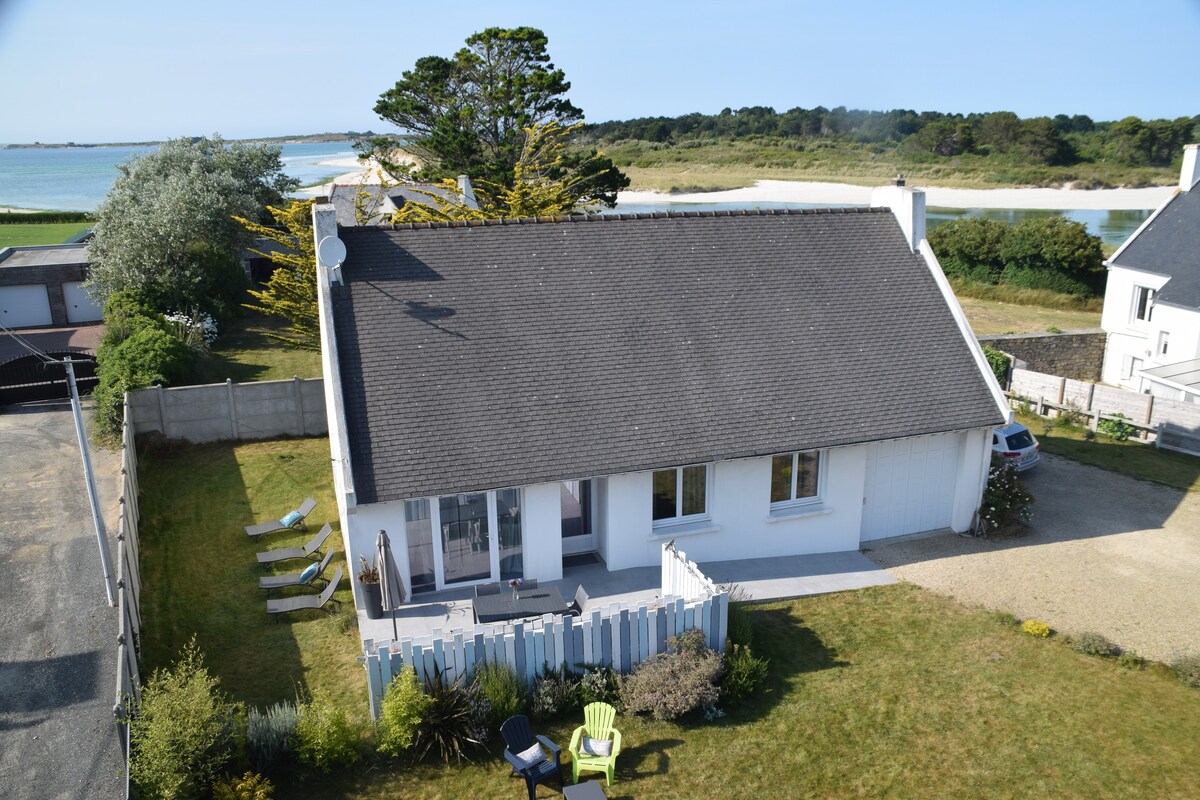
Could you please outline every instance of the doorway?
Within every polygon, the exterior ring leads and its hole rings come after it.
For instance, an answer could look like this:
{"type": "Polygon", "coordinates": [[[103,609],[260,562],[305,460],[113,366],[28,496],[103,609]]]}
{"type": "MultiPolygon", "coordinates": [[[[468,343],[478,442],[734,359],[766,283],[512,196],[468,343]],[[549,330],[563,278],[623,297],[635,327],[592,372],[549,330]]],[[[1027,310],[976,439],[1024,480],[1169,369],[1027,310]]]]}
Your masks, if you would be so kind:
{"type": "Polygon", "coordinates": [[[595,523],[593,504],[593,480],[587,480],[565,481],[560,484],[562,553],[567,556],[596,551],[595,523]]]}

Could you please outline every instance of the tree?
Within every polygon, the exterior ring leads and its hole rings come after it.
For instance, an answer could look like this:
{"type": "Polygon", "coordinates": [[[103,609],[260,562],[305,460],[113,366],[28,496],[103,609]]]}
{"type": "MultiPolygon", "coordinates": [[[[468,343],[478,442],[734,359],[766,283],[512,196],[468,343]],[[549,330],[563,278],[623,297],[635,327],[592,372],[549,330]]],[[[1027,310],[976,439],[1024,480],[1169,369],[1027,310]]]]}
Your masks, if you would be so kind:
{"type": "MultiPolygon", "coordinates": [[[[393,87],[382,94],[374,109],[381,118],[400,127],[408,138],[405,144],[423,163],[419,177],[428,180],[452,178],[460,174],[509,188],[514,185],[516,165],[523,153],[525,130],[553,122],[568,126],[582,120],[584,114],[565,97],[570,85],[562,71],[554,67],[546,50],[547,36],[536,28],[524,27],[512,29],[490,28],[471,36],[452,58],[429,56],[420,59],[393,87]]],[[[576,203],[600,202],[613,206],[616,191],[628,185],[628,180],[611,162],[595,151],[564,156],[564,166],[591,178],[574,186],[576,203]]]]}
{"type": "Polygon", "coordinates": [[[283,173],[279,147],[227,144],[218,136],[207,138],[170,140],[154,152],[120,165],[120,175],[96,213],[95,238],[89,249],[91,272],[89,286],[105,299],[115,291],[132,291],[157,311],[188,311],[196,306],[219,316],[223,310],[219,297],[213,297],[214,286],[225,285],[224,276],[213,276],[212,269],[227,270],[229,259],[237,259],[248,235],[231,215],[259,219],[266,204],[281,201],[283,194],[295,188],[296,182],[283,173]]]}
{"type": "Polygon", "coordinates": [[[255,254],[268,259],[277,266],[263,290],[252,290],[248,293],[258,302],[244,307],[261,313],[286,319],[290,323],[283,334],[268,332],[268,336],[297,349],[321,351],[317,295],[315,246],[312,228],[312,200],[291,201],[285,209],[268,205],[267,210],[276,224],[268,226],[240,217],[234,217],[249,233],[277,245],[267,250],[250,250],[255,254]]]}
{"type": "Polygon", "coordinates": [[[514,168],[514,181],[511,187],[483,180],[473,186],[478,208],[467,205],[458,193],[456,181],[446,179],[441,183],[442,193],[419,190],[430,199],[429,203],[407,203],[391,218],[394,223],[510,218],[510,219],[567,214],[575,208],[574,188],[589,177],[565,163],[565,152],[569,138],[579,127],[563,128],[555,122],[535,125],[525,131],[523,151],[514,168]]]}

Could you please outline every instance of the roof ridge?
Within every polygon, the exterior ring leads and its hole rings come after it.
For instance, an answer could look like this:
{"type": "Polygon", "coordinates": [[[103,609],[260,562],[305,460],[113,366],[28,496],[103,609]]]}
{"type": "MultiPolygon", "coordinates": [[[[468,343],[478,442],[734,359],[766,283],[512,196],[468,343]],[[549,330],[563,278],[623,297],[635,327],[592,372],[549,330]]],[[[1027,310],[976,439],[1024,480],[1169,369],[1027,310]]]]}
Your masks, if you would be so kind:
{"type": "Polygon", "coordinates": [[[410,230],[546,224],[696,218],[788,216],[805,216],[839,214],[892,213],[888,207],[824,207],[820,208],[738,209],[683,211],[661,211],[605,214],[601,213],[557,215],[503,219],[463,220],[418,222],[395,224],[389,223],[341,228],[342,233],[359,229],[410,230]]]}

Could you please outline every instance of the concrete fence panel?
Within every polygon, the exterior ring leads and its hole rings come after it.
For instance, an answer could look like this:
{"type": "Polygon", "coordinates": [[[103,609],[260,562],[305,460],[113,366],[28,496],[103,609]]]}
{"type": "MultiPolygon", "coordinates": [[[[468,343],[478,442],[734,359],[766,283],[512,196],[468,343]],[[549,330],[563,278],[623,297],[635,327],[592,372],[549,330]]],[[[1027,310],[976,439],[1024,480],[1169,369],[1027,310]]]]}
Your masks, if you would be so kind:
{"type": "Polygon", "coordinates": [[[294,378],[289,380],[216,384],[167,388],[161,386],[135,391],[131,396],[132,420],[135,434],[159,432],[168,438],[199,442],[234,440],[259,440],[282,436],[314,436],[328,433],[323,380],[294,378]]]}
{"type": "Polygon", "coordinates": [[[1116,387],[1056,376],[1019,368],[1013,370],[1011,390],[1015,395],[1034,401],[1043,400],[1055,405],[1073,407],[1092,416],[1121,414],[1134,423],[1151,427],[1166,423],[1188,429],[1200,429],[1200,405],[1161,398],[1116,387]]]}

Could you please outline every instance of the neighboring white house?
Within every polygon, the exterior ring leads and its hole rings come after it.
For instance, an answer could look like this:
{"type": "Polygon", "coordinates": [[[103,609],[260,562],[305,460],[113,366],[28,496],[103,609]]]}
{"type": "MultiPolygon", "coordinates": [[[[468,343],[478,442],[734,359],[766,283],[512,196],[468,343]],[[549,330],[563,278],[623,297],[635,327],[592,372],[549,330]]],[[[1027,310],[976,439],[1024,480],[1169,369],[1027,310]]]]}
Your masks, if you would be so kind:
{"type": "Polygon", "coordinates": [[[377,182],[335,183],[331,188],[328,200],[337,208],[337,221],[340,226],[373,225],[384,223],[408,203],[434,205],[431,195],[444,198],[453,202],[461,202],[471,208],[478,208],[471,181],[467,175],[460,175],[457,179],[458,189],[457,194],[437,184],[400,183],[386,187],[377,182]]]}
{"type": "Polygon", "coordinates": [[[889,208],[634,214],[337,229],[332,206],[315,207],[321,328],[335,488],[349,563],[373,552],[377,531],[389,531],[408,595],[512,577],[560,579],[565,556],[593,552],[612,570],[659,564],[662,543],[675,538],[699,561],[856,550],[868,540],[942,528],[968,529],[986,481],[993,427],[1009,419],[1009,408],[924,237],[924,193],[897,186],[879,190],[874,204],[889,208]]]}
{"type": "Polygon", "coordinates": [[[1194,190],[1200,178],[1196,144],[1185,147],[1179,190],[1151,216],[1106,262],[1109,270],[1101,325],[1108,335],[1102,375],[1102,381],[1160,397],[1188,402],[1200,402],[1200,191],[1194,190]]]}

